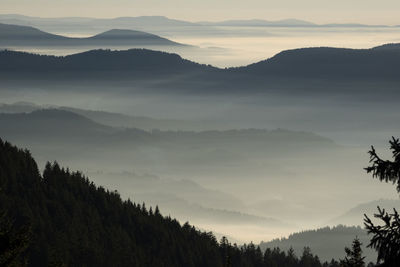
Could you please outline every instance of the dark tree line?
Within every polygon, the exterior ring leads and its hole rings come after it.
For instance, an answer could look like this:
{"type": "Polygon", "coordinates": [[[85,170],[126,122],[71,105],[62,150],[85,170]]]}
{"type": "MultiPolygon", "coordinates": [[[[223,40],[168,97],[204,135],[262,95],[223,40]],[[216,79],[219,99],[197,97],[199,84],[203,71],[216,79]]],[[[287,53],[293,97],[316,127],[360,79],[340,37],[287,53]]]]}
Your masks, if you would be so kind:
{"type": "MultiPolygon", "coordinates": [[[[394,208],[392,212],[388,212],[384,209],[378,208],[378,213],[374,215],[375,217],[382,221],[382,225],[375,225],[370,218],[366,214],[364,222],[369,234],[373,236],[369,245],[369,247],[375,248],[378,253],[378,263],[381,263],[381,266],[400,266],[400,217],[398,211],[394,208]]],[[[372,165],[366,168],[367,172],[372,174],[374,178],[377,178],[381,181],[389,182],[396,184],[398,193],[400,193],[400,140],[393,137],[389,142],[390,144],[390,150],[392,151],[393,161],[381,159],[373,146],[369,152],[372,165]]]]}
{"type": "Polygon", "coordinates": [[[177,220],[161,215],[159,209],[146,208],[145,204],[137,204],[129,200],[123,202],[118,193],[95,185],[79,172],[72,172],[59,166],[56,162],[47,164],[41,176],[35,161],[27,150],[21,150],[0,139],[0,226],[0,266],[7,266],[181,266],[250,267],[297,266],[302,267],[339,266],[337,262],[323,263],[306,248],[299,258],[295,256],[292,250],[285,252],[278,249],[267,250],[263,253],[259,247],[252,244],[241,246],[231,245],[225,237],[219,243],[212,233],[200,231],[187,223],[181,225],[177,220]]]}

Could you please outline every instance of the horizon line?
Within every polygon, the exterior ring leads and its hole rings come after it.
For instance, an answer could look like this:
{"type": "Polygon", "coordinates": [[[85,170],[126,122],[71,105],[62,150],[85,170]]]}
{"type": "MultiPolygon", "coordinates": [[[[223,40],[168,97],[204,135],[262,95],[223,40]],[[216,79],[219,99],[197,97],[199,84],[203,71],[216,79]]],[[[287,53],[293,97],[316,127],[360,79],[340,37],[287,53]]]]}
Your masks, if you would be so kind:
{"type": "MultiPolygon", "coordinates": [[[[280,22],[290,20],[300,21],[303,22],[310,23],[310,25],[301,25],[298,27],[317,27],[335,25],[351,25],[373,27],[400,27],[400,22],[397,24],[369,24],[358,22],[340,22],[318,23],[305,19],[293,18],[289,17],[280,19],[273,19],[271,20],[263,18],[233,18],[221,20],[189,20],[174,18],[164,15],[150,15],[128,16],[130,15],[122,16],[99,17],[83,16],[65,16],[49,17],[43,16],[27,15],[19,13],[0,13],[0,16],[20,16],[29,18],[46,19],[96,19],[101,19],[110,20],[124,18],[145,18],[156,17],[185,22],[196,24],[207,23],[221,23],[231,21],[253,21],[276,22],[280,22]]],[[[267,25],[270,26],[275,26],[273,25],[267,25]]]]}

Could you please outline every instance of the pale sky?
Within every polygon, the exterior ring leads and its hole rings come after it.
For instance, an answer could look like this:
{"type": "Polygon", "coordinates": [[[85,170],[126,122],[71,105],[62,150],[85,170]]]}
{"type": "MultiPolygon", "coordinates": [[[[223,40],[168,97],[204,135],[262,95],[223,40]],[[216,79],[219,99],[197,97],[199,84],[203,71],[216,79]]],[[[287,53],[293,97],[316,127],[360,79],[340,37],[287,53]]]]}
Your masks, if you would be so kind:
{"type": "Polygon", "coordinates": [[[0,14],[19,14],[46,17],[80,16],[89,17],[109,17],[155,15],[162,15],[172,18],[190,21],[217,21],[229,19],[261,19],[274,20],[290,18],[302,19],[317,23],[354,23],[400,25],[400,0],[394,0],[266,0],[56,0],[0,0],[0,14]]]}

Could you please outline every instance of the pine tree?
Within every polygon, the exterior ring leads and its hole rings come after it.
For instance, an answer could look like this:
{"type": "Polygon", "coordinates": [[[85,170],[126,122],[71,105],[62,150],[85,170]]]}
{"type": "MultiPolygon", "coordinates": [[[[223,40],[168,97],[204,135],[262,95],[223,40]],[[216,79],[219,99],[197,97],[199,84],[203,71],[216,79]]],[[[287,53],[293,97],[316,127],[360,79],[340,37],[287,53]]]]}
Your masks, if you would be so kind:
{"type": "Polygon", "coordinates": [[[158,206],[157,204],[155,210],[154,215],[156,216],[160,216],[160,211],[158,206]]]}
{"type": "Polygon", "coordinates": [[[365,257],[362,256],[362,251],[361,246],[362,244],[358,238],[357,236],[352,243],[352,247],[351,249],[347,247],[345,249],[346,255],[345,259],[340,262],[341,267],[365,267],[365,263],[364,261],[365,257]]]}
{"type": "Polygon", "coordinates": [[[10,266],[8,267],[17,266],[27,266],[26,258],[23,254],[28,247],[30,238],[30,232],[29,227],[25,226],[19,227],[15,230],[15,225],[10,221],[5,212],[0,214],[0,266],[10,266]]]}
{"type": "Polygon", "coordinates": [[[287,264],[285,265],[290,266],[296,266],[298,261],[298,259],[293,248],[294,247],[290,247],[290,248],[287,253],[287,258],[286,260],[287,264]]]}
{"type": "MultiPolygon", "coordinates": [[[[378,253],[377,263],[383,263],[383,266],[400,266],[400,217],[396,209],[393,209],[393,213],[389,213],[378,207],[378,214],[375,214],[375,217],[383,221],[384,225],[375,225],[367,215],[365,215],[364,223],[369,234],[373,235],[370,243],[368,246],[376,249],[378,253]]],[[[372,146],[369,152],[372,165],[366,168],[367,173],[372,173],[373,177],[377,178],[381,181],[390,182],[397,185],[397,190],[400,194],[400,140],[393,137],[391,141],[389,141],[394,161],[385,160],[381,159],[376,152],[375,148],[372,146]]]]}
{"type": "Polygon", "coordinates": [[[231,250],[230,252],[231,245],[228,240],[225,236],[223,236],[220,241],[220,247],[221,255],[223,262],[223,266],[226,267],[230,267],[232,266],[231,261],[231,250]]]}

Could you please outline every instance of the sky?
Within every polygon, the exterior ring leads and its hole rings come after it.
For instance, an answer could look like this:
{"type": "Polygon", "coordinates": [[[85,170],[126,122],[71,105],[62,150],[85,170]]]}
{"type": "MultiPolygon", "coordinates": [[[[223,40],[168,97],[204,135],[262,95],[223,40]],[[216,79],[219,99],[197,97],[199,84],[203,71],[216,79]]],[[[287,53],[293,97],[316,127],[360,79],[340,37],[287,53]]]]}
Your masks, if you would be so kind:
{"type": "Polygon", "coordinates": [[[229,19],[260,19],[275,20],[291,18],[303,19],[317,23],[353,23],[399,25],[400,19],[398,15],[400,11],[400,0],[273,0],[157,0],[57,0],[0,0],[0,14],[19,14],[46,17],[63,17],[68,16],[101,17],[136,16],[151,15],[162,15],[172,18],[193,21],[217,21],[229,19]]]}

